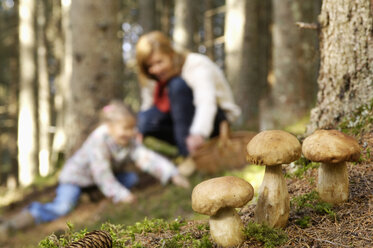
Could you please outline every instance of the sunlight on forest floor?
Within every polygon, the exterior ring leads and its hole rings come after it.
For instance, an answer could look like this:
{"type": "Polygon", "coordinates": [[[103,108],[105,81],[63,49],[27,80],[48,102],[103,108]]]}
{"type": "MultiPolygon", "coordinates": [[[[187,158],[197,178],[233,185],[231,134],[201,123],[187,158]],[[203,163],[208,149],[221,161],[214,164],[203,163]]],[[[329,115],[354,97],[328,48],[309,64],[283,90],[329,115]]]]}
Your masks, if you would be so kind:
{"type": "Polygon", "coordinates": [[[306,116],[294,123],[284,128],[285,131],[292,133],[296,135],[300,135],[305,133],[307,125],[308,124],[310,120],[310,116],[308,115],[306,116]]]}
{"type": "Polygon", "coordinates": [[[252,204],[256,202],[258,195],[259,188],[262,182],[264,176],[265,170],[265,166],[253,165],[247,165],[246,167],[241,170],[238,170],[226,172],[226,175],[231,175],[239,177],[244,179],[250,183],[253,186],[254,190],[254,197],[250,204],[252,204]]]}

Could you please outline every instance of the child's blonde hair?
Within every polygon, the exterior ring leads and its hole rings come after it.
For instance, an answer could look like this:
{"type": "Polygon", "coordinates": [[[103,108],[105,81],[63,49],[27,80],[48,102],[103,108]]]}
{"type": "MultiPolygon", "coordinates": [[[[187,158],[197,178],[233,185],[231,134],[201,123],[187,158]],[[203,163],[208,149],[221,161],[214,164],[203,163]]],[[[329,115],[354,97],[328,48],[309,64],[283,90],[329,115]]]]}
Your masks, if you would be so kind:
{"type": "Polygon", "coordinates": [[[120,100],[111,100],[110,103],[102,108],[100,118],[102,122],[111,122],[119,120],[125,118],[134,118],[135,120],[135,115],[131,108],[125,104],[120,100]]]}

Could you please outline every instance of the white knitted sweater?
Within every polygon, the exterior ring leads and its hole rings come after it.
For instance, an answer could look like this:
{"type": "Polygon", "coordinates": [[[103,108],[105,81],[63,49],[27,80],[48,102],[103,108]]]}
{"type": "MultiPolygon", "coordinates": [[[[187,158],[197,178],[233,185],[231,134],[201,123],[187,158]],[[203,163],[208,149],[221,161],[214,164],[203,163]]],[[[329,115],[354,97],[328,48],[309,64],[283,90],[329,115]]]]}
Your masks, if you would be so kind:
{"type": "MultiPolygon", "coordinates": [[[[213,130],[214,121],[218,106],[224,111],[229,121],[234,122],[241,113],[240,107],[236,105],[234,101],[231,89],[221,69],[205,55],[194,53],[189,53],[186,58],[185,62],[183,66],[181,76],[192,90],[193,91],[194,103],[196,110],[190,130],[190,134],[198,134],[204,137],[209,137],[213,130]]],[[[146,87],[142,87],[142,104],[141,109],[145,110],[149,108],[153,105],[153,93],[155,81],[148,83],[146,87]]]]}

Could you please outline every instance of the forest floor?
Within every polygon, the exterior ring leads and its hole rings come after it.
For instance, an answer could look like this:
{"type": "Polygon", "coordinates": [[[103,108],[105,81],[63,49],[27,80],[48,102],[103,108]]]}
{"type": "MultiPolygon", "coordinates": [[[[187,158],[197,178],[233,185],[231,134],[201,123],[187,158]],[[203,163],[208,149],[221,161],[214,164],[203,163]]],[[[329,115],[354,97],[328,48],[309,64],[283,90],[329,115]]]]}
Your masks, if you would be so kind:
{"type": "MultiPolygon", "coordinates": [[[[373,247],[373,129],[359,136],[359,142],[363,149],[363,159],[358,163],[348,163],[350,185],[349,188],[350,192],[348,201],[333,207],[322,205],[313,194],[317,180],[317,167],[309,168],[299,175],[290,174],[286,178],[291,201],[291,207],[289,221],[287,225],[283,230],[287,237],[286,241],[277,247],[373,247]]],[[[186,224],[182,228],[183,233],[189,232],[197,239],[201,237],[200,228],[201,223],[207,223],[207,219],[193,213],[190,204],[190,197],[192,188],[188,190],[177,188],[171,185],[164,187],[149,177],[145,177],[143,187],[134,189],[139,199],[138,203],[134,205],[115,205],[103,198],[93,201],[89,199],[87,194],[83,195],[81,202],[72,213],[51,223],[42,224],[17,233],[13,233],[0,247],[4,248],[11,247],[19,248],[26,247],[38,247],[38,242],[53,233],[57,236],[64,234],[68,228],[67,222],[72,224],[75,231],[86,228],[92,230],[100,228],[102,223],[107,222],[115,224],[132,225],[145,219],[160,218],[170,221],[179,218],[184,219],[186,224]]],[[[1,209],[2,216],[11,216],[33,200],[46,201],[53,198],[55,187],[50,187],[32,194],[19,201],[1,209]]],[[[145,247],[166,247],[164,239],[170,239],[170,234],[164,230],[153,234],[145,233],[136,234],[136,241],[140,243],[145,247]]],[[[238,212],[246,225],[253,222],[253,211],[256,204],[249,204],[238,212]]],[[[255,238],[249,236],[240,247],[272,247],[255,238]]],[[[207,177],[196,175],[191,178],[193,186],[207,177]]],[[[200,247],[218,247],[211,242],[210,246],[197,246],[200,247]]],[[[184,247],[193,247],[186,244],[184,247]]]]}

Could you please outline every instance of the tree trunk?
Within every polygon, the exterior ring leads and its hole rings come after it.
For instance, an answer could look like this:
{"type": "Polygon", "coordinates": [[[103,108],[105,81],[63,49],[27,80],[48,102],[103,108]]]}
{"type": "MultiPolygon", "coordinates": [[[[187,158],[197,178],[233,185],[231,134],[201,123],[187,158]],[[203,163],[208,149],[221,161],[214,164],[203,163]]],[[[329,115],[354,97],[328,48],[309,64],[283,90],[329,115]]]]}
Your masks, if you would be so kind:
{"type": "Polygon", "coordinates": [[[301,30],[296,26],[296,22],[315,22],[317,10],[319,6],[317,1],[312,0],[304,1],[286,0],[286,3],[273,0],[273,19],[274,23],[273,28],[273,79],[271,83],[270,102],[270,112],[268,120],[263,129],[283,128],[296,122],[307,115],[316,93],[316,85],[318,64],[317,41],[317,32],[314,30],[301,30]]]}
{"type": "Polygon", "coordinates": [[[93,129],[97,123],[99,110],[113,98],[121,98],[123,95],[123,87],[120,81],[120,72],[123,70],[121,56],[121,40],[116,36],[120,26],[117,22],[116,18],[117,14],[117,1],[85,0],[71,1],[70,16],[71,26],[71,37],[72,71],[71,78],[68,82],[67,109],[65,128],[68,137],[66,151],[68,157],[80,146],[84,140],[93,129]]]}
{"type": "Polygon", "coordinates": [[[204,26],[204,36],[205,36],[204,40],[206,48],[206,55],[213,61],[215,60],[214,45],[214,40],[213,21],[213,16],[209,14],[214,7],[214,1],[212,0],[205,0],[205,5],[204,22],[203,20],[204,26]]]}
{"type": "Polygon", "coordinates": [[[157,23],[159,22],[155,21],[159,18],[157,18],[156,9],[156,4],[155,0],[139,0],[138,5],[139,3],[139,23],[142,27],[143,28],[143,32],[146,33],[157,29],[158,27],[157,23]]]}
{"type": "Polygon", "coordinates": [[[159,30],[163,32],[164,34],[169,35],[170,35],[171,26],[171,18],[173,6],[173,1],[169,0],[158,0],[160,1],[156,1],[156,6],[157,12],[160,17],[160,26],[159,30]]]}
{"type": "Polygon", "coordinates": [[[175,0],[175,10],[174,14],[175,18],[175,22],[173,36],[173,40],[175,44],[175,48],[180,50],[184,50],[186,49],[192,51],[194,50],[194,44],[193,40],[194,32],[194,24],[195,18],[193,18],[193,8],[194,6],[193,1],[187,0],[175,0]]]}
{"type": "Polygon", "coordinates": [[[37,173],[37,125],[36,114],[35,79],[35,61],[34,57],[35,45],[35,32],[34,28],[35,6],[35,1],[31,0],[21,0],[19,4],[19,36],[20,78],[19,101],[18,137],[18,147],[19,177],[19,181],[22,186],[30,185],[34,180],[37,173]]]}
{"type": "Polygon", "coordinates": [[[51,117],[50,94],[49,80],[47,64],[47,50],[45,40],[45,31],[46,22],[45,7],[44,0],[38,0],[37,11],[37,50],[38,72],[38,110],[39,132],[39,172],[41,176],[46,176],[51,173],[52,169],[50,165],[50,154],[51,142],[50,138],[49,129],[51,125],[51,117]]]}
{"type": "Polygon", "coordinates": [[[258,81],[262,83],[262,95],[259,101],[259,112],[258,117],[259,121],[259,129],[262,130],[266,129],[265,127],[268,122],[268,118],[271,118],[268,101],[270,94],[269,90],[270,80],[269,76],[272,71],[273,67],[272,62],[272,33],[271,28],[273,23],[272,16],[272,0],[263,0],[259,2],[259,8],[258,12],[259,18],[259,53],[258,57],[259,69],[259,77],[258,81]]]}
{"type": "Polygon", "coordinates": [[[18,63],[19,59],[18,50],[18,22],[19,20],[17,11],[15,11],[18,7],[18,3],[16,0],[12,9],[2,9],[0,16],[0,55],[0,83],[2,89],[0,93],[0,154],[2,160],[0,168],[0,181],[1,185],[5,185],[9,189],[15,189],[17,185],[18,170],[17,151],[17,129],[18,107],[19,72],[19,67],[18,63]]]}
{"type": "Polygon", "coordinates": [[[373,30],[371,2],[367,0],[347,1],[325,0],[322,5],[322,9],[319,19],[321,28],[320,39],[320,48],[321,64],[318,81],[319,89],[317,97],[317,105],[311,112],[311,118],[309,126],[307,128],[307,133],[312,133],[315,129],[330,128],[336,127],[339,122],[345,117],[362,105],[367,103],[372,99],[373,93],[373,30]]]}
{"type": "Polygon", "coordinates": [[[66,70],[70,67],[66,67],[65,59],[69,62],[69,57],[65,56],[65,50],[69,50],[69,46],[71,46],[71,42],[67,42],[70,38],[71,34],[68,28],[69,20],[67,16],[69,12],[68,7],[64,6],[63,9],[60,1],[51,1],[50,11],[51,15],[48,21],[47,36],[48,41],[51,48],[51,55],[53,58],[54,64],[49,68],[50,73],[53,78],[54,93],[53,98],[53,104],[54,110],[53,123],[55,127],[53,131],[53,136],[50,160],[52,166],[56,166],[60,155],[64,150],[66,142],[65,130],[63,126],[64,124],[66,104],[66,90],[64,89],[67,85],[66,81],[71,77],[67,75],[70,73],[66,70]],[[63,35],[65,38],[65,43],[64,45],[63,35]]]}
{"type": "Polygon", "coordinates": [[[225,37],[225,62],[227,77],[232,86],[236,101],[242,109],[242,113],[237,124],[246,128],[257,129],[258,125],[258,111],[259,101],[264,83],[259,81],[258,64],[258,18],[257,13],[258,5],[258,1],[250,1],[228,0],[226,3],[227,12],[226,10],[225,37]]]}

